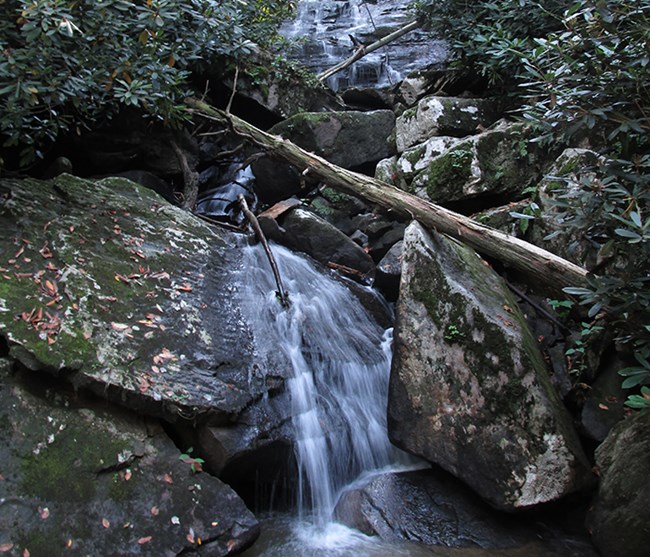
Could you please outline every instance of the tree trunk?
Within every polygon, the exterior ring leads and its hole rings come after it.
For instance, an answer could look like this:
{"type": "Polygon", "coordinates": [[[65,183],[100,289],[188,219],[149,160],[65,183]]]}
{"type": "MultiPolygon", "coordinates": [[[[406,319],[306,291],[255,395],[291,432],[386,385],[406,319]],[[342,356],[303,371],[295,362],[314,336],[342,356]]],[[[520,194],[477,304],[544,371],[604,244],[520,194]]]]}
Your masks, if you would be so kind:
{"type": "Polygon", "coordinates": [[[318,75],[319,81],[324,82],[325,80],[353,64],[356,61],[362,58],[366,55],[386,45],[420,26],[419,21],[412,21],[403,27],[375,42],[367,46],[362,46],[358,48],[352,56],[340,63],[325,71],[318,75]]]}
{"type": "Polygon", "coordinates": [[[395,187],[369,177],[339,167],[312,153],[305,151],[289,141],[262,131],[234,115],[230,115],[203,102],[189,98],[187,102],[199,114],[227,125],[236,133],[262,147],[271,154],[277,155],[301,170],[337,189],[419,221],[424,226],[446,234],[471,247],[478,252],[502,262],[523,273],[537,284],[543,285],[556,292],[567,286],[581,286],[586,283],[587,271],[583,268],[525,241],[478,223],[466,217],[405,192],[395,187]]]}

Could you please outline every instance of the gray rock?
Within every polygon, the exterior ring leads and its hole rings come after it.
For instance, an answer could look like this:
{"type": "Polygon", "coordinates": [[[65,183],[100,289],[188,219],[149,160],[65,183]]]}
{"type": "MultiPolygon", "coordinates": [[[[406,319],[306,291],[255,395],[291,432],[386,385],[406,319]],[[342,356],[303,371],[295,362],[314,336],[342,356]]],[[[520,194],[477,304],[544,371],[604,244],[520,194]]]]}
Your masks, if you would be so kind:
{"type": "MultiPolygon", "coordinates": [[[[519,195],[529,186],[537,183],[542,175],[542,167],[549,155],[529,140],[530,131],[521,124],[510,124],[502,122],[492,129],[451,145],[449,149],[441,155],[434,158],[416,175],[405,189],[419,196],[437,203],[464,200],[486,195],[502,194],[519,195]]],[[[419,168],[423,165],[413,157],[412,168],[419,168]]],[[[405,182],[409,174],[402,173],[405,182]]],[[[410,156],[418,155],[416,150],[410,156]]]]}
{"type": "Polygon", "coordinates": [[[650,413],[637,414],[618,424],[610,433],[605,441],[596,451],[596,460],[600,477],[599,490],[588,519],[588,523],[595,545],[604,557],[646,557],[650,544],[650,485],[648,481],[650,474],[650,413]]]}
{"type": "Polygon", "coordinates": [[[478,547],[490,549],[525,547],[529,550],[536,546],[546,556],[553,547],[558,551],[553,555],[595,555],[587,540],[570,539],[563,535],[541,530],[522,520],[505,513],[497,513],[459,481],[441,471],[424,470],[413,472],[379,474],[372,477],[342,494],[335,510],[336,519],[369,535],[376,535],[389,542],[414,541],[429,546],[460,547],[478,547]]]}
{"type": "Polygon", "coordinates": [[[389,435],[396,445],[441,466],[465,482],[495,507],[509,511],[555,500],[584,486],[588,478],[589,467],[567,413],[552,387],[538,347],[508,289],[501,280],[473,251],[439,234],[428,234],[416,223],[412,223],[405,234],[400,295],[396,308],[397,320],[389,399],[389,435]]]}
{"type": "Polygon", "coordinates": [[[421,99],[416,106],[406,111],[396,119],[396,146],[400,154],[410,147],[417,145],[436,135],[460,137],[475,134],[479,128],[486,128],[496,121],[497,117],[494,102],[483,99],[472,99],[453,97],[428,96],[421,99]]]}
{"type": "Polygon", "coordinates": [[[372,282],[375,274],[375,266],[371,257],[358,245],[354,241],[323,219],[305,209],[295,208],[282,217],[279,228],[273,229],[265,224],[264,231],[270,238],[298,251],[306,253],[322,264],[333,266],[345,273],[364,282],[372,282]]]}
{"type": "Polygon", "coordinates": [[[11,555],[46,557],[54,555],[115,555],[126,556],[148,554],[173,557],[182,553],[219,557],[237,553],[253,543],[259,533],[258,522],[231,488],[206,473],[193,473],[190,463],[179,460],[180,453],[156,421],[143,419],[130,412],[61,388],[53,381],[42,383],[30,370],[10,375],[6,365],[0,364],[0,409],[3,426],[0,430],[0,459],[3,477],[0,483],[0,545],[14,549],[11,555]]]}
{"type": "Polygon", "coordinates": [[[64,376],[79,389],[90,389],[97,395],[141,413],[174,423],[238,428],[245,419],[246,435],[240,446],[245,453],[277,441],[269,433],[287,434],[280,415],[260,408],[284,393],[284,379],[290,367],[280,351],[263,350],[249,323],[242,318],[242,299],[239,288],[241,236],[215,231],[189,213],[172,206],[151,191],[125,179],[112,178],[94,182],[63,175],[50,182],[5,180],[0,185],[5,195],[0,198],[0,253],[11,254],[11,263],[3,258],[0,276],[0,341],[8,344],[9,355],[33,371],[64,376]]]}
{"type": "Polygon", "coordinates": [[[322,113],[300,113],[272,127],[269,132],[290,140],[305,149],[323,157],[333,163],[346,168],[356,167],[371,162],[375,162],[388,157],[394,153],[394,149],[389,140],[395,124],[395,116],[391,110],[377,110],[368,112],[358,112],[354,111],[322,113]]]}

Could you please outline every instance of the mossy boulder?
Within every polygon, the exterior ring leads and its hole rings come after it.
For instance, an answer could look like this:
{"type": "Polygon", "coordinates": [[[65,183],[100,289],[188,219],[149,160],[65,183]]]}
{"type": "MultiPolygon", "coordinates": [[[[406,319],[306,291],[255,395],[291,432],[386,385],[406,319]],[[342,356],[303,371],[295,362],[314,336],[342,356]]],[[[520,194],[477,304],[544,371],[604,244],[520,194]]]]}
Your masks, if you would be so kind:
{"type": "MultiPolygon", "coordinates": [[[[8,355],[35,373],[47,372],[142,414],[173,422],[229,426],[237,424],[243,413],[273,397],[285,398],[284,380],[290,368],[281,352],[259,349],[258,340],[240,311],[245,300],[238,287],[242,279],[240,247],[245,243],[239,235],[209,227],[193,215],[169,204],[155,193],[123,178],[94,181],[63,175],[51,181],[3,180],[0,186],[0,343],[8,345],[8,355]]],[[[265,435],[259,444],[273,441],[274,423],[265,423],[265,435]]],[[[259,440],[248,432],[251,445],[259,440]]],[[[256,432],[254,423],[244,424],[256,432]]]]}
{"type": "Polygon", "coordinates": [[[0,360],[0,502],[0,545],[8,555],[30,555],[34,557],[50,557],[54,555],[178,555],[183,553],[219,557],[236,553],[254,542],[259,532],[257,521],[234,491],[214,477],[204,473],[193,473],[190,465],[179,458],[181,454],[155,420],[144,419],[129,411],[112,406],[94,397],[86,397],[51,380],[45,381],[28,371],[10,371],[7,360],[0,360]]]}
{"type": "MultiPolygon", "coordinates": [[[[536,144],[532,143],[530,130],[521,124],[508,124],[503,122],[490,130],[451,145],[445,152],[429,160],[426,165],[418,161],[413,162],[414,167],[421,169],[412,179],[405,189],[436,203],[458,201],[489,195],[502,194],[517,198],[530,186],[538,183],[542,175],[542,168],[546,161],[546,155],[536,144]]],[[[410,151],[412,157],[418,151],[410,151]]]]}
{"type": "Polygon", "coordinates": [[[482,128],[486,128],[495,122],[497,118],[497,112],[495,102],[491,100],[471,98],[428,96],[421,99],[416,106],[405,111],[396,119],[396,149],[400,153],[435,136],[447,136],[462,137],[475,134],[482,128]]]}
{"type": "Polygon", "coordinates": [[[604,557],[642,557],[647,555],[650,544],[650,485],[648,481],[650,474],[650,413],[636,415],[621,422],[612,430],[605,441],[596,451],[596,460],[600,477],[599,489],[589,516],[588,523],[595,545],[604,557]]]}
{"type": "Polygon", "coordinates": [[[389,394],[389,436],[396,445],[442,467],[465,482],[496,508],[507,510],[520,509],[555,500],[584,486],[589,477],[589,467],[568,414],[552,386],[539,348],[507,286],[473,251],[439,234],[430,234],[415,223],[409,226],[404,238],[400,292],[396,310],[395,348],[389,394]]]}
{"type": "Polygon", "coordinates": [[[258,395],[237,384],[237,372],[245,376],[253,365],[252,346],[227,342],[244,325],[218,305],[228,300],[227,285],[234,280],[236,237],[216,232],[190,214],[168,204],[156,194],[125,179],[113,178],[92,182],[63,174],[51,182],[6,180],[2,184],[0,207],[2,270],[0,274],[0,334],[9,341],[11,355],[30,368],[65,374],[77,385],[90,387],[103,396],[125,401],[150,414],[172,419],[179,414],[211,414],[213,419],[225,419],[245,407],[258,395]]]}
{"type": "Polygon", "coordinates": [[[395,123],[395,116],[391,110],[377,110],[367,112],[356,111],[317,113],[300,113],[272,127],[269,132],[290,140],[302,148],[321,156],[333,163],[346,168],[353,168],[389,157],[395,152],[390,140],[395,123]]]}
{"type": "Polygon", "coordinates": [[[441,136],[431,138],[423,143],[409,149],[401,154],[379,162],[375,171],[375,178],[408,191],[411,183],[416,176],[425,169],[436,158],[448,151],[451,147],[461,140],[451,137],[441,136]]]}

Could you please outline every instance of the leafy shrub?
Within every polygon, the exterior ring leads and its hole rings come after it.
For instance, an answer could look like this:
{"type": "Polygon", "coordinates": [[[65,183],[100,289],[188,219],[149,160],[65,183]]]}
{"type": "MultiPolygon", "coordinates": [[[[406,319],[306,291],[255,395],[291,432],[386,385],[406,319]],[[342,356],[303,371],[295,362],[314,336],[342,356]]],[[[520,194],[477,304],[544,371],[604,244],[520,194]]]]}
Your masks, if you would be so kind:
{"type": "MultiPolygon", "coordinates": [[[[449,0],[441,2],[422,0],[414,3],[419,16],[451,42],[455,67],[484,76],[495,87],[520,97],[523,119],[538,129],[538,141],[565,144],[587,143],[604,155],[604,162],[597,168],[583,169],[577,182],[557,191],[558,215],[564,227],[572,228],[599,250],[599,275],[590,276],[586,287],[565,289],[588,308],[588,316],[594,320],[604,317],[617,329],[619,340],[630,346],[638,364],[621,371],[626,388],[650,384],[650,192],[650,156],[648,152],[648,133],[650,124],[650,0],[484,1],[449,0]]],[[[647,388],[627,402],[632,407],[650,406],[647,388]]],[[[516,215],[527,222],[533,215],[516,215]]]]}
{"type": "Polygon", "coordinates": [[[548,0],[544,2],[529,0],[417,0],[411,4],[418,18],[450,44],[454,69],[463,74],[478,75],[486,79],[493,90],[509,92],[516,91],[517,85],[523,73],[523,65],[518,53],[529,49],[535,37],[544,37],[548,33],[561,27],[561,15],[570,4],[570,0],[548,0]]]}
{"type": "Polygon", "coordinates": [[[237,0],[6,0],[0,3],[0,49],[3,55],[0,61],[0,129],[4,148],[15,147],[19,155],[18,167],[23,167],[50,145],[60,133],[89,126],[99,118],[109,118],[123,105],[140,107],[148,116],[172,124],[177,123],[185,117],[179,105],[187,92],[188,78],[192,70],[199,70],[223,56],[238,57],[250,53],[254,41],[264,44],[273,38],[272,30],[294,5],[288,0],[244,2],[237,0]]]}

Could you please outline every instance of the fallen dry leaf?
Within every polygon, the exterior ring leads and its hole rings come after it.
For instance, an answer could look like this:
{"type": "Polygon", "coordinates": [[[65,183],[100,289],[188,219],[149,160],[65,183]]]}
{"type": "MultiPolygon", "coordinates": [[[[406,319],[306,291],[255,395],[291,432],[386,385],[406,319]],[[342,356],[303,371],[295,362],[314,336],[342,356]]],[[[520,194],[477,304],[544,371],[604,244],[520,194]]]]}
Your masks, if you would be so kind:
{"type": "Polygon", "coordinates": [[[163,481],[168,484],[173,484],[173,479],[172,477],[169,473],[165,473],[163,477],[163,481]]]}
{"type": "Polygon", "coordinates": [[[102,526],[106,529],[108,529],[110,526],[110,522],[108,519],[104,518],[102,518],[102,526]]]}
{"type": "Polygon", "coordinates": [[[6,543],[1,545],[0,546],[0,553],[4,553],[9,552],[12,548],[13,550],[14,544],[12,543],[6,543]]]}
{"type": "Polygon", "coordinates": [[[31,554],[27,548],[25,548],[22,555],[24,557],[30,557],[31,554]]]}
{"type": "Polygon", "coordinates": [[[151,514],[154,516],[158,516],[159,512],[159,508],[157,506],[153,506],[151,509],[151,514]]]}
{"type": "Polygon", "coordinates": [[[236,540],[232,539],[230,539],[227,543],[227,549],[229,552],[233,550],[234,546],[235,548],[237,544],[236,540]]]}
{"type": "Polygon", "coordinates": [[[127,468],[124,473],[124,479],[125,481],[129,481],[131,479],[132,475],[131,469],[127,468]]]}
{"type": "Polygon", "coordinates": [[[184,284],[176,286],[175,285],[175,289],[179,291],[190,292],[193,290],[192,286],[186,283],[184,283],[184,284]]]}
{"type": "Polygon", "coordinates": [[[137,543],[140,545],[142,545],[148,543],[152,540],[152,536],[148,536],[138,539],[137,543]]]}
{"type": "Polygon", "coordinates": [[[48,507],[41,508],[40,505],[38,508],[38,512],[41,519],[45,520],[46,519],[50,516],[50,512],[48,508],[48,507]]]}

